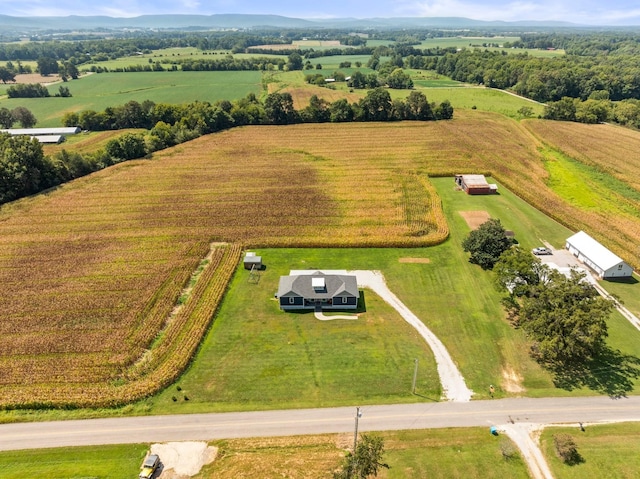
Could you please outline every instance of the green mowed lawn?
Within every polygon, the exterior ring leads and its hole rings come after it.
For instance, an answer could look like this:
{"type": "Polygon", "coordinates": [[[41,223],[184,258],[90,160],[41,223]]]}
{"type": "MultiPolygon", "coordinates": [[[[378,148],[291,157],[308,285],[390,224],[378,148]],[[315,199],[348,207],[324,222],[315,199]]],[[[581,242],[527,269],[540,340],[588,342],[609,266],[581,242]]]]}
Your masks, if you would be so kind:
{"type": "Polygon", "coordinates": [[[390,465],[389,469],[382,469],[378,476],[383,479],[416,479],[423,478],[438,479],[461,478],[529,478],[527,466],[520,457],[516,446],[505,436],[496,437],[489,434],[488,428],[449,428],[445,429],[406,431],[397,431],[381,433],[385,441],[385,449],[384,462],[390,465]],[[502,450],[515,452],[511,458],[505,460],[502,450]]]}
{"type": "Polygon", "coordinates": [[[90,478],[111,479],[128,479],[137,477],[140,471],[140,467],[148,449],[148,445],[134,444],[127,445],[117,445],[82,447],[74,447],[32,450],[8,451],[0,452],[0,476],[4,479],[23,479],[27,477],[45,477],[49,479],[86,479],[90,478]]]}
{"type": "Polygon", "coordinates": [[[312,312],[300,313],[281,312],[274,297],[280,276],[289,274],[290,269],[327,269],[348,268],[364,262],[357,260],[363,256],[371,257],[364,250],[354,251],[352,261],[343,261],[345,255],[337,254],[332,261],[332,250],[305,250],[272,249],[258,251],[266,265],[258,284],[249,283],[249,272],[239,267],[215,321],[191,367],[177,383],[150,401],[153,412],[190,412],[204,410],[248,410],[332,406],[336,405],[411,402],[428,399],[439,400],[441,393],[432,353],[426,344],[400,316],[372,292],[365,290],[361,297],[359,320],[318,321],[312,312]],[[419,359],[418,396],[411,394],[415,358],[419,359]]]}
{"type": "MultiPolygon", "coordinates": [[[[384,438],[385,452],[383,459],[390,469],[381,468],[378,477],[384,479],[401,478],[405,479],[469,477],[504,478],[528,478],[527,467],[517,454],[507,461],[503,458],[502,449],[516,449],[507,437],[492,437],[486,428],[456,428],[407,431],[389,431],[374,433],[384,438]]],[[[220,449],[215,462],[205,466],[194,478],[258,477],[265,478],[296,477],[331,477],[331,473],[341,465],[341,460],[350,442],[345,435],[319,435],[321,436],[262,439],[237,439],[226,441],[214,441],[210,444],[220,449]],[[296,472],[292,471],[292,464],[304,467],[296,472]]],[[[124,445],[47,449],[0,452],[0,474],[3,479],[15,479],[27,477],[45,477],[49,479],[127,479],[136,478],[148,445],[124,445]]]]}
{"type": "Polygon", "coordinates": [[[244,97],[250,93],[261,94],[261,72],[248,72],[148,72],[92,74],[75,80],[50,86],[49,90],[53,96],[61,84],[68,87],[73,96],[69,98],[51,97],[47,98],[4,99],[0,101],[0,106],[12,109],[18,106],[24,106],[33,112],[38,120],[37,127],[58,126],[64,112],[76,112],[89,109],[102,112],[105,108],[122,105],[132,100],[140,102],[150,100],[156,103],[168,103],[175,104],[191,102],[196,100],[214,102],[218,100],[234,100],[244,97]]]}
{"type": "Polygon", "coordinates": [[[637,478],[640,470],[640,423],[636,422],[627,423],[595,425],[586,425],[584,433],[576,427],[550,427],[545,429],[541,436],[541,447],[555,477],[559,479],[597,479],[601,478],[616,479],[628,479],[637,478]],[[569,434],[573,437],[579,453],[584,460],[580,463],[572,466],[562,463],[555,453],[553,435],[561,433],[569,434]]]}

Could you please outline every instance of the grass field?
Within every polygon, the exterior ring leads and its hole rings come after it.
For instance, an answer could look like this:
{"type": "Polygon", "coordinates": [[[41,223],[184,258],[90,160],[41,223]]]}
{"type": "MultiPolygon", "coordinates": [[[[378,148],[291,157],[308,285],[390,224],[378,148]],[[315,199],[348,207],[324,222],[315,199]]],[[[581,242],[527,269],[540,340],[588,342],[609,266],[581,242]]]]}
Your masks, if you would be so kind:
{"type": "MultiPolygon", "coordinates": [[[[88,109],[101,111],[108,107],[121,105],[131,100],[139,101],[151,100],[157,103],[184,103],[197,100],[213,102],[224,99],[232,100],[244,97],[249,93],[261,94],[261,72],[173,72],[107,73],[93,74],[65,83],[73,96],[69,98],[4,99],[0,101],[0,106],[12,109],[20,105],[32,111],[38,120],[38,127],[60,126],[60,120],[65,112],[76,112],[88,109]]],[[[58,91],[59,84],[48,87],[52,94],[58,91]]]]}
{"type": "Polygon", "coordinates": [[[575,427],[550,427],[545,429],[541,436],[541,447],[555,477],[559,479],[569,479],[574,478],[587,479],[607,477],[613,479],[628,479],[637,478],[640,467],[640,459],[638,452],[640,445],[640,423],[629,423],[594,425],[586,425],[584,433],[575,427]],[[572,466],[563,464],[556,455],[553,444],[553,435],[562,433],[569,434],[574,438],[579,453],[585,461],[572,466]]]}
{"type": "Polygon", "coordinates": [[[563,50],[518,49],[508,49],[491,46],[484,46],[482,45],[495,44],[502,45],[508,42],[512,43],[520,39],[520,37],[504,37],[500,36],[492,37],[468,37],[463,36],[459,37],[450,37],[434,38],[425,40],[416,48],[429,48],[433,49],[437,47],[443,48],[472,49],[477,48],[482,50],[497,51],[505,51],[508,53],[526,53],[529,55],[539,57],[552,57],[566,54],[563,50]]]}
{"type": "MultiPolygon", "coordinates": [[[[508,439],[491,437],[485,428],[458,428],[437,430],[391,431],[378,433],[384,440],[386,452],[383,459],[390,469],[382,468],[377,477],[390,479],[394,478],[413,479],[428,477],[448,479],[452,477],[527,478],[527,467],[518,456],[508,460],[503,459],[500,448],[503,443],[512,444],[508,439]]],[[[275,438],[235,439],[211,442],[218,450],[217,459],[211,464],[205,466],[193,479],[240,478],[260,477],[265,479],[288,478],[332,478],[332,472],[340,467],[346,452],[353,444],[353,434],[332,434],[275,438]]],[[[129,479],[136,476],[148,446],[143,445],[65,448],[8,452],[0,452],[0,465],[5,479],[23,479],[25,475],[61,479],[97,477],[107,479],[129,479]]]]}
{"type": "Polygon", "coordinates": [[[0,452],[0,468],[3,479],[22,479],[26,477],[45,477],[49,479],[74,479],[79,478],[122,479],[137,477],[142,462],[148,449],[148,445],[133,444],[131,445],[122,445],[61,448],[0,452]]]}

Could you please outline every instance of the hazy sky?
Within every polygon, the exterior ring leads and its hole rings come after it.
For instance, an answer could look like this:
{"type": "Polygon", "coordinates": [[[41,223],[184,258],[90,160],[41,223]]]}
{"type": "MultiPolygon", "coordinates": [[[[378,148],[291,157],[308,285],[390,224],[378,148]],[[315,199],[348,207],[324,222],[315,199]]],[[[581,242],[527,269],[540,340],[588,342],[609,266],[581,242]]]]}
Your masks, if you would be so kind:
{"type": "Polygon", "coordinates": [[[270,14],[301,18],[333,18],[350,17],[361,18],[384,17],[465,17],[480,20],[557,20],[596,25],[640,25],[640,2],[628,0],[511,0],[334,0],[307,1],[303,0],[146,0],[105,0],[96,2],[72,0],[0,0],[0,14],[23,16],[105,15],[119,17],[128,17],[146,14],[200,14],[237,13],[270,14]]]}

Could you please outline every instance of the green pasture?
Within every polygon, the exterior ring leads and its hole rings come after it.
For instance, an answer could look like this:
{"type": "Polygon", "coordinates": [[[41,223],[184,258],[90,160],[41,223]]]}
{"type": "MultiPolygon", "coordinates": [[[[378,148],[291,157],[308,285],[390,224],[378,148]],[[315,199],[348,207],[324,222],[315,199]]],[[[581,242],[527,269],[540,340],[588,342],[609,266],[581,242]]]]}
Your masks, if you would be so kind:
{"type": "MultiPolygon", "coordinates": [[[[172,72],[159,72],[111,73],[93,74],[62,84],[68,87],[73,96],[69,98],[50,97],[46,98],[0,99],[0,106],[12,109],[18,106],[24,106],[33,112],[38,120],[37,127],[60,126],[60,119],[65,112],[77,112],[88,109],[101,111],[108,107],[118,106],[133,100],[140,102],[151,100],[157,103],[184,103],[197,100],[214,102],[223,99],[232,100],[241,98],[250,93],[261,94],[261,73],[256,71],[236,72],[172,72]]],[[[53,96],[61,83],[48,87],[53,96]]]]}
{"type": "Polygon", "coordinates": [[[185,59],[212,59],[219,58],[231,53],[230,51],[204,51],[194,47],[176,47],[157,50],[152,51],[148,53],[141,53],[103,61],[94,61],[77,66],[80,71],[90,71],[92,66],[99,66],[110,70],[120,68],[138,65],[145,65],[159,62],[166,68],[170,66],[174,61],[185,59]]]}
{"type": "Polygon", "coordinates": [[[554,476],[559,479],[594,479],[598,478],[619,479],[628,479],[637,478],[640,470],[640,423],[636,422],[628,423],[592,425],[587,424],[583,432],[577,427],[546,427],[540,438],[542,450],[546,457],[554,476]],[[553,441],[553,435],[562,433],[569,434],[574,438],[579,454],[583,457],[583,462],[573,465],[566,465],[556,456],[553,441]]]}
{"type": "Polygon", "coordinates": [[[512,95],[504,91],[480,87],[468,87],[462,88],[458,87],[448,88],[428,88],[420,89],[426,95],[429,100],[439,103],[445,100],[449,100],[455,109],[477,109],[481,111],[489,111],[501,114],[516,119],[521,119],[522,115],[517,111],[524,107],[529,107],[532,109],[534,118],[543,113],[544,105],[523,98],[512,95]]]}
{"type": "Polygon", "coordinates": [[[423,478],[438,479],[461,478],[529,478],[527,466],[520,457],[516,446],[505,436],[496,437],[489,434],[488,428],[449,428],[444,429],[384,432],[379,434],[385,439],[385,449],[384,462],[390,465],[389,469],[382,469],[378,476],[382,479],[416,479],[423,478]],[[502,449],[516,451],[512,458],[506,459],[502,456],[502,449]]]}
{"type": "Polygon", "coordinates": [[[510,36],[504,37],[500,36],[492,37],[471,37],[457,36],[455,37],[442,37],[426,39],[416,46],[416,48],[427,49],[443,48],[470,49],[477,49],[493,51],[503,51],[516,54],[525,53],[532,56],[541,57],[552,57],[566,54],[563,50],[522,49],[522,48],[515,49],[487,46],[482,45],[494,44],[503,45],[507,42],[514,42],[521,39],[518,37],[510,36]]]}
{"type": "Polygon", "coordinates": [[[148,449],[148,445],[134,444],[132,445],[113,445],[82,447],[71,447],[33,450],[6,451],[0,452],[0,476],[4,479],[23,479],[27,477],[45,477],[49,479],[86,479],[90,478],[111,479],[128,479],[137,477],[143,460],[148,449]]]}

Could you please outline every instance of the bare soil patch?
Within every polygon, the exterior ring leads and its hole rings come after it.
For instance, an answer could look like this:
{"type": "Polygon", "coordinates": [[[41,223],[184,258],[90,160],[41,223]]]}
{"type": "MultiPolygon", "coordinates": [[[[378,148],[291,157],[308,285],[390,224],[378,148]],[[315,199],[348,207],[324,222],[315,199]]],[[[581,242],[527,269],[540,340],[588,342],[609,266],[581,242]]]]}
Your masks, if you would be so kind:
{"type": "Polygon", "coordinates": [[[425,264],[429,264],[431,259],[427,258],[418,258],[406,257],[404,258],[400,258],[399,261],[401,263],[406,263],[425,264]]]}
{"type": "Polygon", "coordinates": [[[33,73],[29,74],[19,74],[15,75],[15,83],[20,83],[24,84],[33,83],[49,84],[61,81],[61,77],[57,74],[55,75],[43,76],[38,73],[33,73]]]}
{"type": "Polygon", "coordinates": [[[470,228],[474,230],[478,228],[482,224],[487,221],[490,217],[489,213],[485,211],[460,211],[459,213],[467,223],[470,228]]]}
{"type": "Polygon", "coordinates": [[[508,366],[502,369],[502,379],[501,387],[506,391],[510,393],[515,393],[515,394],[524,392],[526,389],[522,386],[523,377],[512,368],[508,366]]]}
{"type": "Polygon", "coordinates": [[[151,447],[151,452],[159,455],[161,461],[163,466],[159,479],[185,479],[198,474],[203,466],[209,464],[215,460],[218,450],[216,447],[208,446],[206,442],[174,442],[163,444],[153,444],[151,447]]]}

